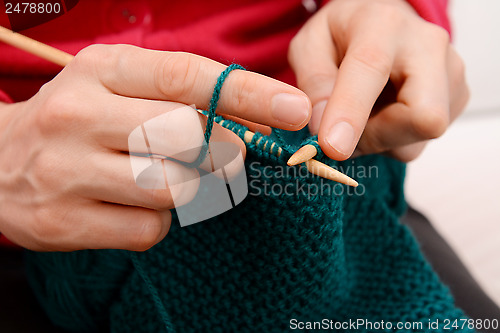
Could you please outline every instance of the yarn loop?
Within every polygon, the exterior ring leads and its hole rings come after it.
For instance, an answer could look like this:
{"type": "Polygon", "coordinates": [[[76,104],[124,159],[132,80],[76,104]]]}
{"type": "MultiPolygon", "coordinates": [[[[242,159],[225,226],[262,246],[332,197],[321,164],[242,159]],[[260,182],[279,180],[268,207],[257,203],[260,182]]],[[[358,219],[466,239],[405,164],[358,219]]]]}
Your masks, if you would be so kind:
{"type": "Polygon", "coordinates": [[[208,151],[210,139],[212,132],[214,121],[216,115],[216,111],[220,96],[222,87],[226,79],[231,72],[236,69],[246,70],[244,67],[238,64],[231,64],[221,73],[216,82],[208,108],[207,122],[204,135],[204,141],[201,148],[200,152],[197,158],[194,162],[188,163],[183,163],[186,167],[194,168],[198,167],[205,159],[208,151]]]}

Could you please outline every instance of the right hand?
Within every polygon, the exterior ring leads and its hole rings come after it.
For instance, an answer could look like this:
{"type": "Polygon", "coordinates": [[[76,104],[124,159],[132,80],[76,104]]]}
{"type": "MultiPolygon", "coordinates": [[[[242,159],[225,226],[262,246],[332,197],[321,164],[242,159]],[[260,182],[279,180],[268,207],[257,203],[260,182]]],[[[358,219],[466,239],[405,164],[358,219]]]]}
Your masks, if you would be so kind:
{"type": "MultiPolygon", "coordinates": [[[[152,51],[124,45],[107,46],[95,45],[82,50],[75,58],[57,77],[42,87],[36,95],[24,102],[0,106],[0,231],[13,241],[26,248],[41,251],[66,251],[82,249],[111,248],[133,250],[146,250],[164,238],[170,227],[173,196],[181,196],[187,203],[197,190],[196,182],[177,186],[175,191],[143,189],[135,184],[128,154],[128,135],[138,126],[150,119],[183,106],[194,104],[199,108],[206,109],[216,80],[226,66],[209,59],[186,53],[152,51]]],[[[311,111],[310,101],[301,90],[253,72],[233,71],[224,84],[217,112],[258,123],[288,130],[297,130],[305,126],[309,120],[311,111]]],[[[195,120],[192,116],[180,117],[172,130],[164,131],[164,140],[191,147],[195,144],[201,145],[204,136],[189,132],[190,123],[199,120],[197,113],[195,120]]],[[[244,154],[245,144],[232,132],[215,123],[212,138],[238,144],[244,154]]],[[[197,171],[173,162],[167,162],[167,172],[181,179],[192,178],[197,171]]]]}

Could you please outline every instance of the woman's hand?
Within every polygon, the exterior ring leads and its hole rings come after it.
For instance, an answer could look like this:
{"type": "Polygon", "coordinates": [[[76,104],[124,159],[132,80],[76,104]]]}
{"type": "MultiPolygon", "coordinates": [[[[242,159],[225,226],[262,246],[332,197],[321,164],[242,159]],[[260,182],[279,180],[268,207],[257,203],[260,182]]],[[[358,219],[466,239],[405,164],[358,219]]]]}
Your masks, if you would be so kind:
{"type": "Polygon", "coordinates": [[[351,156],[356,148],[355,154],[386,153],[403,161],[413,160],[419,155],[428,140],[441,136],[448,126],[463,110],[469,95],[464,76],[464,64],[450,44],[448,34],[444,29],[422,20],[404,0],[333,0],[310,19],[292,41],[289,50],[289,60],[296,74],[298,85],[310,98],[313,104],[313,113],[309,128],[313,134],[318,133],[320,146],[330,158],[344,160],[351,156]]]}
{"type": "MultiPolygon", "coordinates": [[[[189,169],[178,163],[164,161],[168,180],[174,179],[176,189],[150,190],[136,186],[128,153],[128,135],[136,128],[151,119],[192,104],[199,108],[207,108],[216,79],[225,68],[222,64],[192,54],[152,51],[130,46],[111,46],[95,45],[85,49],[54,79],[45,85],[36,95],[26,102],[0,105],[0,232],[24,247],[35,250],[73,250],[91,248],[113,248],[135,250],[145,250],[160,241],[169,230],[174,197],[184,202],[191,200],[198,187],[198,183],[182,181],[200,177],[195,169],[189,169]]],[[[306,95],[298,89],[258,74],[242,71],[233,71],[225,82],[219,103],[218,112],[254,122],[290,130],[297,130],[305,126],[310,119],[311,105],[306,95]]],[[[156,141],[163,141],[178,151],[202,146],[203,133],[191,130],[205,118],[194,111],[172,117],[175,121],[157,135],[156,141]]],[[[233,132],[215,124],[212,139],[236,143],[244,153],[245,146],[233,132]]],[[[169,152],[161,148],[150,153],[168,156],[169,152]]],[[[192,161],[198,154],[191,154],[192,161]]]]}

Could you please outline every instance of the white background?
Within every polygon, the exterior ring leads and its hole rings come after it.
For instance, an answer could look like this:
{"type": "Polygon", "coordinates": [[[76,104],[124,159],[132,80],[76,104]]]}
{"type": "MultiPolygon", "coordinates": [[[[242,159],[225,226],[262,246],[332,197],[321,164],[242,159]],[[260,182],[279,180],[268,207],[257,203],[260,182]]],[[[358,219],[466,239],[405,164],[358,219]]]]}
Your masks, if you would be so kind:
{"type": "Polygon", "coordinates": [[[478,281],[492,298],[500,305],[500,94],[500,0],[453,0],[450,5],[450,15],[453,21],[453,38],[455,47],[466,63],[468,80],[471,92],[471,99],[464,115],[455,122],[444,136],[432,142],[420,158],[409,164],[406,191],[408,201],[428,217],[459,255],[478,281]]]}

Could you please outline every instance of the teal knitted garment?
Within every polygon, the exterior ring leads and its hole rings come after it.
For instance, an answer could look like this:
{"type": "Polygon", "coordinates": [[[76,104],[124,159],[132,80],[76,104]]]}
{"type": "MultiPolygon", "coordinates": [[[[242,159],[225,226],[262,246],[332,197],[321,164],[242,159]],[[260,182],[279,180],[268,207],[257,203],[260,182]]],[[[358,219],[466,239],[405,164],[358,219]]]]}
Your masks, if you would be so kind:
{"type": "MultiPolygon", "coordinates": [[[[113,332],[282,332],[290,330],[292,320],[305,323],[327,319],[339,323],[362,319],[371,322],[422,322],[422,329],[378,330],[368,327],[335,329],[340,332],[452,332],[443,328],[445,320],[465,319],[463,312],[455,307],[453,298],[423,257],[410,231],[397,220],[405,209],[403,194],[404,164],[388,158],[373,155],[341,163],[322,158],[323,162],[342,169],[358,180],[364,193],[355,194],[351,188],[300,172],[302,166],[285,167],[294,145],[277,157],[262,150],[269,146],[273,139],[256,134],[248,149],[246,161],[248,179],[261,193],[250,187],[250,194],[238,207],[209,220],[180,229],[174,218],[170,232],[163,241],[148,251],[136,254],[140,264],[156,291],[167,318],[160,316],[157,303],[140,273],[132,264],[128,251],[108,250],[80,251],[69,253],[27,253],[27,266],[30,282],[41,304],[55,323],[71,331],[89,332],[109,329],[113,332]],[[307,193],[307,188],[327,187],[336,185],[336,193],[307,193]],[[266,185],[287,187],[288,191],[279,195],[264,192],[266,185]],[[439,320],[440,329],[428,328],[429,321],[439,320]]],[[[225,121],[226,126],[243,137],[244,126],[225,121]]],[[[455,331],[471,332],[466,328],[455,331]]]]}

